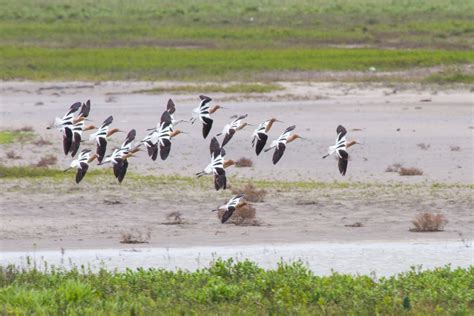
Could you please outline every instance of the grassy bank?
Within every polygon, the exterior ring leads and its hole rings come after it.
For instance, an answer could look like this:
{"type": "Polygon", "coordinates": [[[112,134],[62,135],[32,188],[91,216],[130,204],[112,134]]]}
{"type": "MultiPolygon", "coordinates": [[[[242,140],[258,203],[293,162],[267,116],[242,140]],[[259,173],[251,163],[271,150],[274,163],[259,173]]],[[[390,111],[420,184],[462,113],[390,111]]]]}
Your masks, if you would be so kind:
{"type": "Polygon", "coordinates": [[[308,314],[326,315],[339,314],[445,314],[468,315],[474,313],[474,267],[463,269],[446,267],[422,272],[414,270],[391,277],[378,279],[373,276],[353,276],[334,273],[325,277],[316,276],[301,263],[281,264],[274,270],[265,270],[248,261],[235,263],[231,260],[225,261],[218,260],[208,268],[193,272],[179,271],[175,272],[153,269],[119,272],[101,271],[96,274],[83,269],[68,271],[52,270],[47,273],[35,270],[20,270],[13,267],[0,267],[0,309],[7,314],[111,314],[195,314],[308,314]]]}
{"type": "Polygon", "coordinates": [[[162,79],[185,80],[212,79],[248,79],[262,73],[278,71],[282,72],[315,71],[368,71],[372,66],[378,71],[385,71],[457,64],[469,64],[474,62],[474,51],[390,50],[366,49],[282,49],[274,50],[270,49],[254,50],[241,49],[229,50],[209,49],[189,50],[140,47],[142,48],[132,48],[57,49],[34,47],[27,48],[11,47],[0,47],[0,54],[4,58],[0,64],[0,79],[26,78],[36,80],[90,80],[111,79],[116,80],[139,79],[149,80],[162,79]]]}
{"type": "MultiPolygon", "coordinates": [[[[386,71],[473,63],[474,33],[474,2],[458,0],[422,0],[418,1],[366,0],[315,0],[270,0],[263,2],[255,0],[238,1],[226,0],[217,3],[209,0],[192,1],[142,0],[138,4],[125,1],[104,0],[91,2],[75,0],[22,0],[14,1],[0,0],[0,79],[65,80],[126,80],[131,79],[158,80],[162,79],[183,80],[243,80],[266,78],[272,80],[268,73],[277,72],[334,71],[366,71],[371,67],[386,71]]],[[[455,83],[471,83],[473,74],[461,72],[459,76],[426,78],[428,82],[455,83]]]]}

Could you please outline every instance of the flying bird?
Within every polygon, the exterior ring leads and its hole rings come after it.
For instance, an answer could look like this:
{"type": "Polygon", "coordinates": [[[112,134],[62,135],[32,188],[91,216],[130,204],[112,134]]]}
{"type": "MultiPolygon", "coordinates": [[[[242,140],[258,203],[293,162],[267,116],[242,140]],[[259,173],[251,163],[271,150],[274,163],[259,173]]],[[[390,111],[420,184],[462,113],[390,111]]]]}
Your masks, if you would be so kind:
{"type": "Polygon", "coordinates": [[[171,138],[176,136],[184,132],[178,129],[174,131],[172,129],[172,119],[171,114],[166,110],[162,115],[160,124],[147,135],[142,141],[147,148],[148,154],[154,162],[155,161],[159,152],[162,160],[166,160],[169,155],[171,148],[171,138]]]}
{"type": "Polygon", "coordinates": [[[95,129],[95,126],[91,125],[85,126],[85,119],[89,116],[91,104],[89,99],[87,102],[83,104],[77,118],[82,118],[78,122],[74,123],[72,127],[72,141],[70,149],[71,156],[74,157],[79,149],[82,138],[82,132],[88,130],[95,129]]]}
{"type": "Polygon", "coordinates": [[[127,135],[127,136],[121,147],[114,150],[111,155],[105,158],[100,164],[103,164],[111,162],[113,165],[114,174],[120,184],[124,178],[128,168],[128,158],[132,157],[134,154],[140,150],[140,143],[136,146],[132,147],[132,143],[136,136],[136,132],[133,128],[127,135]]]}
{"type": "Polygon", "coordinates": [[[203,122],[202,133],[204,140],[208,135],[213,125],[213,121],[210,117],[210,113],[211,115],[219,109],[225,108],[219,105],[216,105],[212,107],[209,107],[209,103],[213,100],[205,95],[200,95],[200,99],[201,101],[199,106],[193,109],[191,121],[192,125],[198,118],[203,122]]]}
{"type": "Polygon", "coordinates": [[[62,133],[63,139],[63,148],[65,155],[68,155],[73,141],[73,135],[72,128],[74,124],[85,119],[80,117],[76,118],[74,116],[75,112],[81,108],[82,102],[77,102],[72,104],[69,109],[67,113],[62,118],[56,117],[52,125],[47,127],[47,129],[56,128],[62,133]]]}
{"type": "Polygon", "coordinates": [[[225,150],[220,145],[215,136],[211,140],[210,145],[211,161],[204,170],[196,174],[198,178],[204,175],[209,175],[214,174],[214,184],[217,191],[220,189],[226,189],[226,175],[224,166],[224,162],[225,150]]]}
{"type": "Polygon", "coordinates": [[[256,155],[258,156],[261,152],[265,146],[268,138],[268,133],[270,130],[274,122],[283,122],[273,118],[270,119],[260,124],[254,132],[252,136],[252,147],[255,147],[256,155]]]}
{"type": "Polygon", "coordinates": [[[354,140],[347,143],[346,138],[347,130],[341,125],[339,125],[336,130],[337,135],[335,145],[329,146],[328,150],[328,154],[322,157],[324,159],[329,156],[335,153],[338,161],[338,167],[341,174],[343,177],[346,173],[348,164],[349,156],[347,149],[355,144],[358,144],[358,142],[354,140]]]}
{"type": "Polygon", "coordinates": [[[167,105],[166,113],[167,112],[170,114],[171,118],[171,125],[172,123],[171,130],[173,131],[174,126],[175,126],[182,122],[189,122],[186,120],[175,120],[173,114],[175,113],[176,109],[176,107],[174,101],[171,99],[169,99],[167,105]]]}
{"type": "Polygon", "coordinates": [[[265,153],[266,152],[274,148],[276,148],[275,149],[272,160],[274,165],[280,160],[284,153],[286,148],[287,144],[299,138],[300,139],[305,139],[297,134],[295,134],[291,135],[291,132],[295,129],[295,125],[289,127],[280,135],[278,139],[272,141],[271,145],[269,148],[265,149],[265,153]]]}
{"type": "Polygon", "coordinates": [[[89,149],[83,149],[79,154],[78,158],[73,160],[70,165],[71,166],[63,171],[65,172],[73,168],[77,168],[76,176],[75,180],[77,184],[83,179],[88,170],[89,166],[89,164],[97,158],[97,154],[95,154],[95,153],[91,155],[91,150],[89,149]]]}
{"type": "Polygon", "coordinates": [[[223,210],[224,212],[221,221],[222,225],[223,224],[232,216],[235,210],[248,204],[244,201],[241,201],[244,196],[245,195],[241,194],[236,196],[235,196],[229,200],[226,204],[220,206],[216,209],[211,211],[216,211],[223,210]]]}
{"type": "Polygon", "coordinates": [[[89,140],[95,140],[97,145],[96,148],[96,153],[98,156],[98,162],[101,163],[104,159],[107,147],[107,139],[117,132],[124,132],[116,128],[109,128],[113,121],[113,116],[109,116],[102,124],[98,130],[94,133],[89,136],[89,140]]]}
{"type": "Polygon", "coordinates": [[[242,129],[247,126],[251,126],[251,124],[247,123],[242,123],[242,120],[246,118],[248,116],[247,114],[239,116],[235,115],[230,118],[235,118],[232,122],[225,125],[222,132],[217,134],[216,136],[219,136],[223,134],[225,135],[222,143],[222,147],[224,147],[232,138],[236,131],[238,131],[242,129]]]}

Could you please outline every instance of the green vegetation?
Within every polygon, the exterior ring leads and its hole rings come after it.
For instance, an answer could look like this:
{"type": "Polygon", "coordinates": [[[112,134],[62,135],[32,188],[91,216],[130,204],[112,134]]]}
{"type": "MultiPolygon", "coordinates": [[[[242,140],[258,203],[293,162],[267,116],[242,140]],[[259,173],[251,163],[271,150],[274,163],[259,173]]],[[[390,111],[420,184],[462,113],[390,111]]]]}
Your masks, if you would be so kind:
{"type": "MultiPolygon", "coordinates": [[[[330,189],[361,189],[377,187],[413,189],[419,187],[429,187],[434,190],[440,189],[459,188],[474,189],[474,184],[425,183],[417,184],[393,183],[363,182],[342,182],[338,181],[330,182],[304,181],[286,181],[264,180],[229,177],[229,182],[238,187],[250,183],[261,189],[290,190],[307,190],[330,189]]],[[[197,186],[209,188],[209,178],[200,178],[176,175],[140,175],[132,172],[128,172],[123,185],[131,182],[134,186],[139,185],[150,187],[162,185],[197,186]]],[[[63,170],[51,168],[28,166],[22,166],[8,167],[0,164],[0,179],[37,179],[41,181],[48,179],[55,181],[63,181],[70,178],[73,171],[64,174],[63,170]]],[[[89,182],[95,183],[102,176],[112,177],[113,174],[109,167],[101,169],[95,169],[88,171],[84,183],[89,182]]]]}
{"type": "MultiPolygon", "coordinates": [[[[152,80],[161,79],[184,80],[257,80],[264,74],[271,79],[274,72],[328,71],[366,70],[373,66],[378,70],[395,70],[447,65],[472,64],[474,43],[474,2],[461,0],[377,0],[311,0],[225,1],[141,0],[138,6],[135,2],[107,0],[95,1],[65,0],[0,0],[0,79],[67,80],[118,80],[137,79],[152,80]]],[[[472,74],[447,78],[451,81],[470,82],[472,74]]]]}
{"type": "Polygon", "coordinates": [[[195,272],[149,269],[127,270],[123,272],[112,272],[102,269],[96,274],[84,268],[67,271],[55,269],[45,272],[34,269],[22,270],[12,266],[0,267],[0,307],[5,314],[82,314],[93,315],[126,314],[243,314],[247,315],[264,314],[304,314],[329,315],[340,314],[441,315],[469,315],[474,313],[474,267],[454,269],[448,266],[428,271],[413,270],[392,277],[376,278],[362,275],[354,276],[334,273],[329,276],[316,276],[300,262],[289,264],[280,263],[275,270],[265,270],[250,261],[234,262],[230,259],[226,261],[218,260],[209,267],[195,272]]]}
{"type": "Polygon", "coordinates": [[[34,135],[33,131],[13,130],[0,130],[0,145],[4,144],[8,144],[16,142],[24,142],[32,139],[34,135]]]}
{"type": "Polygon", "coordinates": [[[468,73],[464,73],[463,71],[456,69],[446,69],[446,70],[431,75],[425,78],[425,82],[430,83],[442,84],[446,84],[461,83],[470,84],[474,83],[474,74],[468,73]]]}
{"type": "Polygon", "coordinates": [[[168,92],[189,93],[198,93],[204,91],[207,93],[214,93],[218,92],[225,93],[264,93],[276,91],[284,89],[281,85],[274,84],[252,83],[237,83],[239,84],[221,85],[216,84],[194,85],[183,85],[167,87],[159,87],[151,89],[135,91],[135,93],[147,93],[156,94],[168,92]]]}
{"type": "Polygon", "coordinates": [[[474,51],[458,51],[454,52],[442,51],[412,50],[344,49],[300,49],[224,50],[210,49],[191,50],[144,48],[73,49],[27,48],[3,47],[0,52],[6,62],[0,64],[1,79],[28,78],[39,80],[72,79],[83,80],[112,79],[116,80],[137,79],[184,79],[191,80],[211,78],[244,79],[255,74],[274,71],[293,71],[358,70],[365,71],[372,67],[382,70],[408,69],[414,67],[428,67],[443,64],[465,64],[474,62],[474,51]]]}

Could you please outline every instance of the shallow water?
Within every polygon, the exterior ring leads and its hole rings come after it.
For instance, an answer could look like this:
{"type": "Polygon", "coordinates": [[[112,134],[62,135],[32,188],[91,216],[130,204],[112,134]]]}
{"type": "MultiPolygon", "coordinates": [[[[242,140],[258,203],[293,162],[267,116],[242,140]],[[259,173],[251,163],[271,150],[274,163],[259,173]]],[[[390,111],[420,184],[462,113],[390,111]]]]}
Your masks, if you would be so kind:
{"type": "Polygon", "coordinates": [[[100,249],[61,251],[2,252],[0,256],[0,265],[12,264],[23,266],[28,266],[28,261],[35,263],[38,268],[43,268],[46,261],[51,266],[69,268],[76,266],[84,266],[96,270],[101,267],[122,270],[126,268],[151,267],[157,268],[194,270],[208,266],[210,262],[216,258],[234,258],[238,260],[250,259],[265,268],[274,268],[279,261],[289,262],[301,260],[315,273],[319,275],[326,275],[334,271],[341,273],[357,274],[365,274],[374,273],[378,276],[386,276],[409,270],[411,266],[421,266],[424,270],[449,264],[455,267],[459,266],[465,267],[473,264],[474,253],[471,242],[466,244],[459,242],[428,242],[424,243],[416,242],[391,243],[383,242],[375,243],[324,243],[259,245],[245,246],[170,248],[144,248],[116,249],[100,249]]]}

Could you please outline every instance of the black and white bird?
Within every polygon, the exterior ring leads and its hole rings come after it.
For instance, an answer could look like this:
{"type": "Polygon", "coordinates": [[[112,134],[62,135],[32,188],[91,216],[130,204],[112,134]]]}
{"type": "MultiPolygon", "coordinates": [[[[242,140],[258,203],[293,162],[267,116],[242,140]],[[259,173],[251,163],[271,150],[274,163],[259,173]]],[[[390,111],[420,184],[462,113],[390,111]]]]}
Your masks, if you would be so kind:
{"type": "Polygon", "coordinates": [[[124,132],[116,128],[109,128],[113,121],[113,116],[109,116],[102,124],[98,130],[94,133],[89,136],[89,140],[91,141],[95,140],[96,144],[96,151],[98,162],[101,163],[104,159],[107,147],[107,141],[109,137],[118,132],[124,132]]]}
{"type": "Polygon", "coordinates": [[[157,127],[150,132],[141,142],[145,144],[149,156],[155,161],[159,152],[162,160],[166,160],[170,152],[171,148],[171,144],[172,122],[171,114],[166,110],[162,115],[161,120],[157,127]]]}
{"type": "Polygon", "coordinates": [[[258,156],[266,145],[268,138],[268,133],[270,130],[274,122],[283,122],[273,118],[270,119],[260,124],[259,125],[252,135],[252,147],[255,147],[256,155],[258,156]]]}
{"type": "Polygon", "coordinates": [[[176,109],[176,107],[174,101],[171,99],[169,99],[167,105],[166,112],[168,112],[170,114],[171,118],[171,131],[173,131],[175,126],[183,122],[189,122],[189,121],[181,119],[182,120],[177,120],[175,119],[173,114],[175,113],[176,109]]]}
{"type": "Polygon", "coordinates": [[[91,154],[91,150],[89,149],[84,149],[79,153],[78,157],[71,162],[70,167],[63,171],[65,172],[73,168],[77,169],[75,181],[78,183],[83,179],[89,168],[89,164],[97,158],[97,154],[91,154]]]}
{"type": "Polygon", "coordinates": [[[251,124],[247,123],[242,123],[242,120],[246,118],[248,116],[247,114],[239,116],[235,115],[230,117],[234,119],[232,122],[225,125],[221,133],[219,133],[215,136],[219,136],[223,134],[225,135],[222,143],[222,147],[224,147],[232,138],[236,132],[242,129],[247,126],[252,126],[251,124]]]}
{"type": "Polygon", "coordinates": [[[220,145],[215,136],[211,139],[210,146],[211,161],[204,170],[196,174],[198,178],[204,175],[214,175],[214,184],[216,190],[222,189],[226,189],[227,185],[227,181],[226,176],[224,165],[225,150],[220,145]]]}
{"type": "Polygon", "coordinates": [[[354,140],[347,143],[346,137],[347,131],[342,125],[339,125],[336,130],[337,135],[336,140],[334,145],[328,147],[328,154],[322,157],[323,159],[335,153],[338,161],[338,167],[341,174],[343,177],[346,173],[348,164],[349,156],[347,149],[355,144],[358,144],[358,142],[354,140]]]}
{"type": "Polygon", "coordinates": [[[63,138],[63,148],[65,155],[68,155],[72,144],[73,138],[72,126],[81,120],[85,119],[80,117],[75,118],[74,115],[81,107],[82,103],[81,102],[77,102],[72,104],[69,109],[67,113],[62,118],[56,117],[52,125],[47,127],[47,129],[55,128],[59,130],[62,134],[63,138]]]}
{"type": "Polygon", "coordinates": [[[220,206],[216,209],[211,211],[224,211],[224,212],[221,219],[221,223],[223,224],[233,215],[234,211],[248,204],[244,201],[242,201],[242,200],[244,196],[245,195],[241,194],[231,198],[226,204],[220,206]]]}
{"type": "Polygon", "coordinates": [[[299,138],[300,139],[305,139],[297,134],[290,135],[295,128],[295,125],[289,127],[280,135],[278,139],[272,141],[271,145],[269,148],[265,149],[265,153],[266,152],[274,148],[276,148],[275,149],[272,160],[274,165],[275,164],[280,160],[284,153],[286,149],[287,144],[299,138]]]}
{"type": "Polygon", "coordinates": [[[81,109],[77,117],[84,118],[77,122],[72,125],[72,141],[70,149],[71,156],[74,157],[78,151],[82,140],[82,135],[83,131],[91,130],[96,128],[92,125],[85,126],[85,120],[89,115],[91,107],[90,99],[86,103],[82,104],[81,109]]]}
{"type": "Polygon", "coordinates": [[[210,118],[210,114],[212,114],[218,110],[223,108],[225,108],[217,104],[210,108],[209,104],[213,99],[203,95],[199,95],[201,101],[198,107],[194,108],[192,112],[192,116],[191,121],[192,125],[198,118],[203,124],[202,130],[202,134],[205,139],[208,135],[213,125],[213,119],[210,118]]]}
{"type": "Polygon", "coordinates": [[[140,150],[140,144],[132,147],[132,144],[136,136],[136,132],[133,128],[127,135],[127,136],[120,148],[114,149],[111,155],[105,158],[100,164],[105,164],[111,162],[113,165],[114,174],[120,184],[124,178],[128,168],[128,158],[132,157],[134,154],[140,150]]]}

